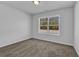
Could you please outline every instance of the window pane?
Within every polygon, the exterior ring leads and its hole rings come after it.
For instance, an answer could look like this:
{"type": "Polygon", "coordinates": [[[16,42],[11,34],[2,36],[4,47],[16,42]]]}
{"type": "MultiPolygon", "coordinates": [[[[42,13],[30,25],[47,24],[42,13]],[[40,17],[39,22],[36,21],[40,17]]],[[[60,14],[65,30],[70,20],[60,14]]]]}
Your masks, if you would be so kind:
{"type": "Polygon", "coordinates": [[[40,29],[43,30],[47,30],[47,26],[40,26],[40,29]]]}
{"type": "Polygon", "coordinates": [[[58,30],[59,30],[59,17],[50,17],[49,22],[49,30],[55,30],[53,31],[58,30]]]}
{"type": "Polygon", "coordinates": [[[49,30],[59,30],[59,26],[49,26],[49,30]]]}
{"type": "Polygon", "coordinates": [[[49,20],[49,25],[58,25],[59,24],[58,19],[59,21],[59,17],[51,17],[49,20]]]}
{"type": "Polygon", "coordinates": [[[48,20],[48,18],[40,18],[40,22],[43,21],[43,22],[47,22],[48,20]]]}
{"type": "Polygon", "coordinates": [[[40,18],[40,30],[47,30],[48,22],[48,18],[40,18]]]}
{"type": "Polygon", "coordinates": [[[40,22],[40,26],[43,25],[48,25],[48,22],[40,22]]]}

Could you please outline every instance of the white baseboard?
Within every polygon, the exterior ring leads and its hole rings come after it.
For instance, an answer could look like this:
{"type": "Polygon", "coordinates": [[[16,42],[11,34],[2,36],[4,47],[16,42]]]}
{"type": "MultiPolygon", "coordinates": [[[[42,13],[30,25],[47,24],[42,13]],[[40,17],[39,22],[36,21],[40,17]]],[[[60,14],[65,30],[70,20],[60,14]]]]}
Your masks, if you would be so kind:
{"type": "Polygon", "coordinates": [[[21,41],[26,40],[31,38],[31,35],[26,36],[28,35],[25,36],[17,39],[15,40],[14,38],[14,41],[9,41],[11,42],[1,44],[0,47],[2,47],[13,44],[21,41]]]}
{"type": "Polygon", "coordinates": [[[47,41],[53,42],[66,45],[73,46],[73,44],[63,42],[51,40],[49,40],[45,38],[38,37],[34,36],[31,37],[34,38],[47,41]]]}
{"type": "Polygon", "coordinates": [[[0,46],[1,47],[2,47],[12,44],[25,40],[29,39],[30,38],[34,38],[43,40],[47,41],[54,42],[67,45],[74,46],[71,44],[62,42],[49,40],[45,38],[46,39],[39,37],[33,36],[30,34],[31,35],[26,35],[19,38],[15,40],[14,38],[14,40],[7,43],[2,43],[0,46]]]}
{"type": "Polygon", "coordinates": [[[75,49],[78,56],[79,56],[79,52],[78,48],[74,47],[74,49],[75,49]]]}

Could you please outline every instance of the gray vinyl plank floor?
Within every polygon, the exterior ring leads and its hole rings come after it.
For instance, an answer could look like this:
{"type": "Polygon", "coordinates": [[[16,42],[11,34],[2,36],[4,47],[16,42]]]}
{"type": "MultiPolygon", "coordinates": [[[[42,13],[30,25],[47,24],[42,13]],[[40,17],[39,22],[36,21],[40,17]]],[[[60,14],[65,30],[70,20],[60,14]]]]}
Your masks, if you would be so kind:
{"type": "Polygon", "coordinates": [[[21,42],[20,42],[10,45],[0,48],[0,57],[78,57],[77,53],[76,52],[72,46],[69,46],[61,44],[50,42],[37,39],[31,38],[32,39],[25,40],[21,42]]]}

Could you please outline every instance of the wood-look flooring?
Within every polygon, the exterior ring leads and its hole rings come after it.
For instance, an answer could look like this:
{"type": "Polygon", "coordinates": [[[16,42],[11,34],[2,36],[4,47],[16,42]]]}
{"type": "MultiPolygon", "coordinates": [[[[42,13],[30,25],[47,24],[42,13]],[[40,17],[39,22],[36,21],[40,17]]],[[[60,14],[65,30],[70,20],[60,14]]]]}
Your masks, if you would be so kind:
{"type": "Polygon", "coordinates": [[[77,57],[78,56],[76,52],[73,47],[61,44],[53,43],[54,42],[49,42],[37,39],[30,38],[32,39],[25,40],[21,42],[17,43],[7,46],[0,48],[0,57],[77,57]]]}

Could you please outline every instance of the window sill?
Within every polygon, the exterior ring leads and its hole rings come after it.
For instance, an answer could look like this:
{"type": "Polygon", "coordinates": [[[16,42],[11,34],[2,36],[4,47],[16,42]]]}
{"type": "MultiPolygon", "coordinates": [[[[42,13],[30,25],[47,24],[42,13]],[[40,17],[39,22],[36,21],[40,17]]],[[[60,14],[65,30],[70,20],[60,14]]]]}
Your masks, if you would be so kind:
{"type": "Polygon", "coordinates": [[[46,35],[55,36],[53,35],[57,36],[60,36],[60,33],[51,33],[43,32],[39,32],[39,34],[46,35]]]}

